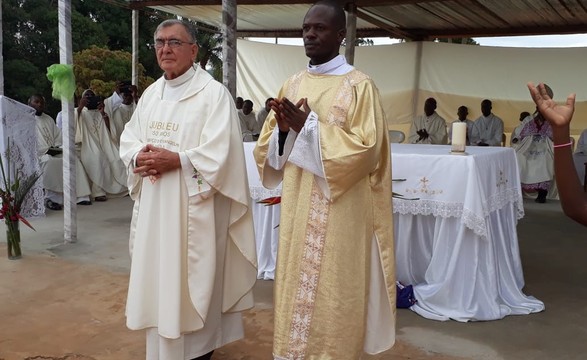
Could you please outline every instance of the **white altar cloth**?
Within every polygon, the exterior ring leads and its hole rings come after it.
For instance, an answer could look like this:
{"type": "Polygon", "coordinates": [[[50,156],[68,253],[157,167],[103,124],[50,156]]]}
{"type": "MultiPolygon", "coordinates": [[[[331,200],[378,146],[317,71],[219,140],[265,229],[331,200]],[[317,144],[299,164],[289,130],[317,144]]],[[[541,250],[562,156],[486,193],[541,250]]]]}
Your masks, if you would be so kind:
{"type": "MultiPolygon", "coordinates": [[[[18,102],[5,96],[0,95],[0,152],[4,162],[6,176],[12,181],[14,180],[14,174],[18,172],[21,176],[27,176],[33,173],[40,173],[37,150],[37,138],[35,112],[33,108],[18,102]],[[8,167],[6,153],[9,141],[10,146],[11,172],[7,173],[8,167]]],[[[42,181],[37,181],[29,191],[23,204],[20,214],[27,219],[44,216],[45,212],[43,184],[42,181]]],[[[3,183],[0,187],[4,188],[3,183]]]]}
{"type": "Polygon", "coordinates": [[[279,232],[280,208],[280,204],[269,206],[256,203],[260,200],[281,195],[281,185],[274,189],[266,189],[262,185],[253,155],[256,142],[243,142],[247,170],[247,174],[252,204],[258,265],[258,279],[273,280],[274,278],[279,232]]]}
{"type": "Polygon", "coordinates": [[[518,167],[513,149],[498,147],[467,147],[467,155],[450,155],[450,146],[438,145],[391,144],[393,179],[407,179],[393,182],[393,191],[415,200],[393,199],[395,232],[397,279],[403,283],[414,285],[414,293],[418,302],[410,309],[429,319],[466,321],[500,319],[508,315],[527,314],[544,310],[544,304],[535,298],[523,294],[524,281],[518,245],[516,223],[524,214],[518,167]]]}

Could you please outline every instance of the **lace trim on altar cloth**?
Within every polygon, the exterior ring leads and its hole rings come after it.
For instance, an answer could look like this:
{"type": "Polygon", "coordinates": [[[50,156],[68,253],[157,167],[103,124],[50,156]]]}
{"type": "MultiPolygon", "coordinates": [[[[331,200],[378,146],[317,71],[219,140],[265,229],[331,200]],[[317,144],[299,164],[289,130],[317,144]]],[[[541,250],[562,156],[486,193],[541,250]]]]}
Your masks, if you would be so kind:
{"type": "Polygon", "coordinates": [[[523,201],[519,189],[515,189],[509,188],[492,195],[483,204],[483,214],[474,213],[471,209],[463,208],[463,203],[450,203],[432,200],[406,200],[397,198],[393,199],[393,212],[403,215],[432,215],[436,217],[449,218],[461,218],[466,227],[470,229],[477,235],[486,238],[487,236],[486,218],[491,213],[502,208],[510,203],[514,203],[516,214],[516,222],[524,216],[523,201]]]}
{"type": "MultiPolygon", "coordinates": [[[[37,156],[36,125],[33,109],[25,105],[4,96],[0,96],[1,131],[0,150],[4,156],[8,143],[10,139],[10,151],[11,173],[18,172],[23,176],[29,175],[34,172],[40,172],[37,156]]],[[[28,219],[44,216],[45,212],[44,201],[44,195],[42,179],[39,179],[26,196],[19,214],[28,219]]]]}
{"type": "Polygon", "coordinates": [[[280,187],[275,189],[269,189],[262,187],[258,187],[254,186],[256,187],[251,187],[249,188],[250,192],[250,197],[255,201],[262,200],[271,197],[281,196],[281,189],[280,187]]]}

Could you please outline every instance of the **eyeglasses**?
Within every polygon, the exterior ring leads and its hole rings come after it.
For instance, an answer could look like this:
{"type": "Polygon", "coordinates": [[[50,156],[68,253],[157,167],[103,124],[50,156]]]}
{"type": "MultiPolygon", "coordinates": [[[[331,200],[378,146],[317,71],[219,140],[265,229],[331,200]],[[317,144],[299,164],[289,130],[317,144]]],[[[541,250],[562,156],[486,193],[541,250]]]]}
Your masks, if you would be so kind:
{"type": "Polygon", "coordinates": [[[175,49],[185,44],[191,44],[189,45],[195,44],[191,42],[187,42],[175,39],[165,40],[160,39],[156,39],[155,42],[155,48],[157,49],[161,49],[167,44],[169,48],[175,49]]]}

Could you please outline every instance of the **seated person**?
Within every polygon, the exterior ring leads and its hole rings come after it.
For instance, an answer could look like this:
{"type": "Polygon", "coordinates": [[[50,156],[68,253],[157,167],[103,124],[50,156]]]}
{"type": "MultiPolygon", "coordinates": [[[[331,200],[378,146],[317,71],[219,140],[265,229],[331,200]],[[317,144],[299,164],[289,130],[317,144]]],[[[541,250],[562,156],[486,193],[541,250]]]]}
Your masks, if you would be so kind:
{"type": "Polygon", "coordinates": [[[577,143],[575,151],[573,155],[573,159],[578,176],[580,181],[582,185],[584,185],[585,169],[585,164],[587,161],[587,128],[581,134],[577,143]]]}
{"type": "Polygon", "coordinates": [[[502,137],[504,130],[504,125],[502,119],[501,119],[492,113],[492,101],[486,99],[481,102],[481,107],[482,115],[475,120],[472,132],[471,145],[484,146],[501,146],[502,137]]]}
{"type": "MultiPolygon", "coordinates": [[[[62,210],[63,206],[63,162],[61,145],[62,145],[61,131],[56,125],[54,120],[48,115],[44,113],[45,107],[45,100],[43,96],[39,94],[33,94],[28,101],[28,105],[36,110],[35,114],[37,137],[37,149],[39,160],[39,165],[42,172],[42,176],[43,186],[45,190],[45,207],[52,210],[62,210]]],[[[76,155],[76,183],[77,203],[81,205],[90,205],[90,186],[84,169],[78,157],[76,155]]]]}
{"type": "Polygon", "coordinates": [[[263,126],[267,117],[269,112],[271,111],[270,102],[274,100],[274,99],[270,97],[270,98],[266,99],[265,104],[265,106],[257,113],[256,118],[256,133],[260,133],[263,126]]]}
{"type": "Polygon", "coordinates": [[[452,143],[452,124],[460,122],[465,122],[467,127],[466,144],[466,145],[470,145],[471,134],[472,130],[474,124],[473,121],[467,118],[468,114],[468,108],[465,106],[460,106],[458,109],[457,113],[458,117],[457,120],[453,121],[450,125],[448,129],[448,137],[449,143],[452,143]]]}
{"type": "MultiPolygon", "coordinates": [[[[526,122],[519,135],[519,143],[515,148],[517,158],[520,170],[520,176],[522,189],[527,192],[537,192],[538,195],[535,201],[539,203],[545,203],[547,195],[554,177],[554,171],[553,132],[550,123],[546,121],[537,109],[530,119],[526,122]]],[[[552,98],[552,90],[547,86],[550,98],[552,98]]]]}
{"type": "Polygon", "coordinates": [[[511,135],[510,142],[510,146],[513,147],[519,142],[519,135],[522,129],[527,122],[528,121],[532,120],[531,114],[526,111],[524,111],[520,113],[519,119],[520,123],[513,131],[511,135]]]}
{"type": "Polygon", "coordinates": [[[253,111],[253,102],[250,100],[244,100],[242,110],[238,112],[243,141],[256,141],[256,137],[258,137],[259,132],[256,132],[257,126],[255,113],[253,111]]]}
{"type": "Polygon", "coordinates": [[[447,138],[446,121],[436,113],[437,103],[434,98],[429,98],[425,101],[424,108],[424,115],[421,115],[415,118],[410,129],[409,143],[416,144],[447,144],[447,138]]]}

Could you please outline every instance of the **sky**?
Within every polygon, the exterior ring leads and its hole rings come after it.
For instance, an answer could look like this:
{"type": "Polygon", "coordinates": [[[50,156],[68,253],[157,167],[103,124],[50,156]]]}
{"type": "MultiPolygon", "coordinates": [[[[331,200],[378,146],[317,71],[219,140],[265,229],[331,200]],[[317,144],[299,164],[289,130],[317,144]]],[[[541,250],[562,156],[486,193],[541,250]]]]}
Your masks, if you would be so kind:
{"type": "MultiPolygon", "coordinates": [[[[474,38],[480,45],[485,46],[516,47],[587,47],[587,34],[574,34],[572,35],[525,36],[480,38],[474,38]]],[[[278,39],[278,44],[298,45],[302,45],[302,40],[298,38],[291,39],[287,38],[282,38],[278,39]]],[[[391,44],[399,42],[397,39],[383,38],[373,38],[374,45],[387,44],[391,44]]],[[[249,38],[249,40],[256,41],[275,43],[275,38],[249,38]]]]}

